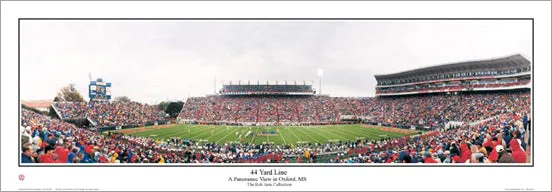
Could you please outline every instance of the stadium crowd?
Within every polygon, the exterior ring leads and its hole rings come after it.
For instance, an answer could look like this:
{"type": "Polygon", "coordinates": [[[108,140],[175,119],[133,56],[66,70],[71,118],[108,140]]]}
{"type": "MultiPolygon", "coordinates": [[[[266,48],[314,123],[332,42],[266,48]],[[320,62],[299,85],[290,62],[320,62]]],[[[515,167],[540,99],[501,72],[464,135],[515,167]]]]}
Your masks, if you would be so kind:
{"type": "Polygon", "coordinates": [[[324,123],[339,122],[341,115],[349,115],[370,117],[369,121],[397,127],[439,127],[450,121],[476,121],[481,120],[511,111],[518,111],[522,113],[528,113],[530,105],[530,94],[526,92],[510,92],[506,93],[480,93],[456,95],[438,95],[366,98],[353,98],[318,96],[270,97],[236,97],[214,96],[192,98],[188,99],[179,115],[179,119],[187,119],[202,122],[224,122],[228,123],[245,122],[270,122],[283,123],[287,122],[324,123]]]}
{"type": "MultiPolygon", "coordinates": [[[[174,138],[163,140],[152,138],[123,135],[118,133],[104,134],[83,128],[24,109],[22,111],[21,162],[26,163],[268,163],[282,163],[291,161],[301,163],[497,163],[526,163],[528,144],[525,137],[530,102],[528,92],[513,93],[467,94],[460,96],[427,96],[392,98],[361,98],[304,97],[300,99],[296,97],[247,97],[239,98],[221,97],[189,98],[181,115],[210,121],[227,120],[254,120],[261,115],[265,121],[309,121],[337,121],[339,114],[365,114],[376,116],[375,120],[395,124],[425,124],[433,122],[434,126],[439,125],[439,129],[420,135],[392,139],[370,140],[360,140],[349,142],[332,142],[316,144],[279,145],[269,144],[258,145],[241,142],[220,144],[174,138]],[[493,117],[495,118],[475,125],[466,125],[446,130],[442,129],[442,122],[450,120],[471,122],[493,117]]],[[[94,119],[105,119],[110,122],[127,123],[125,118],[134,119],[160,118],[151,107],[138,104],[118,104],[96,103],[91,106],[86,106],[94,119]]],[[[72,107],[85,105],[62,105],[72,107]]]]}
{"type": "Polygon", "coordinates": [[[85,102],[53,102],[54,106],[56,110],[60,113],[62,119],[75,119],[86,118],[86,117],[88,110],[88,104],[85,102]]]}
{"type": "Polygon", "coordinates": [[[365,109],[359,99],[353,98],[330,97],[324,96],[286,96],[242,97],[206,96],[208,97],[197,97],[188,99],[179,115],[179,119],[191,119],[203,122],[228,122],[228,123],[241,122],[334,122],[338,121],[340,114],[354,114],[359,115],[363,113],[365,109]]]}
{"type": "Polygon", "coordinates": [[[522,118],[518,115],[511,113],[493,119],[474,126],[463,126],[443,131],[434,131],[423,135],[419,137],[407,138],[390,139],[376,145],[376,150],[370,150],[361,144],[354,145],[348,150],[349,155],[348,158],[341,158],[343,154],[337,156],[335,160],[330,160],[330,162],[352,163],[524,163],[528,162],[527,157],[528,144],[525,141],[525,130],[520,122],[522,118]]]}
{"type": "Polygon", "coordinates": [[[96,127],[102,128],[102,127],[125,126],[143,126],[147,123],[166,120],[166,113],[157,109],[153,106],[136,102],[61,102],[54,103],[55,108],[63,119],[68,119],[89,118],[96,123],[96,127]]]}
{"type": "Polygon", "coordinates": [[[485,119],[511,111],[523,113],[528,113],[530,109],[530,94],[526,92],[509,92],[507,93],[483,93],[456,95],[434,95],[418,96],[396,97],[385,97],[368,100],[367,106],[369,106],[368,115],[374,117],[374,121],[390,125],[399,125],[426,127],[443,127],[448,121],[473,122],[485,119]]]}

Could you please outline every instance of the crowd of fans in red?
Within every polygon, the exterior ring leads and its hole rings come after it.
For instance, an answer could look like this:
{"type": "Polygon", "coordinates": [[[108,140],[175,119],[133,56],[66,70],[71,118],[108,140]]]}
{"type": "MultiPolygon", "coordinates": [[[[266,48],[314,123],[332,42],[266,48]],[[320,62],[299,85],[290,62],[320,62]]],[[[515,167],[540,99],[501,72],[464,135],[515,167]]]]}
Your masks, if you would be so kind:
{"type": "Polygon", "coordinates": [[[225,122],[229,123],[242,122],[276,122],[280,123],[289,122],[334,122],[338,121],[340,113],[344,114],[348,113],[361,115],[365,110],[363,100],[355,98],[332,97],[322,96],[296,96],[280,97],[276,96],[254,97],[235,97],[213,96],[197,97],[188,99],[179,115],[179,119],[192,119],[201,122],[225,122]]]}
{"type": "Polygon", "coordinates": [[[57,102],[53,105],[59,113],[62,119],[80,119],[89,118],[96,123],[96,127],[132,126],[143,126],[147,123],[151,123],[159,121],[166,121],[167,114],[153,106],[136,102],[57,102]]]}
{"type": "Polygon", "coordinates": [[[390,93],[396,93],[417,92],[438,91],[442,91],[454,89],[458,89],[459,90],[463,89],[486,88],[509,87],[525,85],[531,82],[528,80],[524,80],[522,81],[511,82],[505,83],[493,83],[471,84],[452,84],[441,86],[437,86],[427,87],[430,85],[420,86],[417,85],[413,86],[401,87],[387,88],[382,90],[378,90],[375,92],[379,94],[390,93]]]}
{"type": "Polygon", "coordinates": [[[384,162],[387,163],[527,163],[527,156],[528,144],[525,140],[526,130],[527,124],[521,123],[523,117],[514,113],[508,113],[484,122],[480,124],[471,126],[465,125],[443,131],[433,131],[416,138],[401,138],[388,140],[376,145],[380,150],[387,152],[374,153],[373,150],[368,150],[362,145],[353,146],[349,151],[349,156],[354,156],[347,159],[337,159],[333,162],[364,163],[384,162]]]}
{"type": "Polygon", "coordinates": [[[473,122],[485,119],[514,110],[525,113],[529,111],[530,103],[530,94],[526,92],[518,92],[516,93],[472,94],[454,95],[429,95],[425,96],[395,97],[386,97],[369,99],[367,105],[369,109],[367,114],[375,118],[375,122],[381,122],[393,125],[411,125],[423,127],[434,126],[441,127],[446,123],[450,121],[473,122]]]}
{"type": "Polygon", "coordinates": [[[477,121],[501,114],[519,106],[525,106],[522,110],[527,112],[530,101],[529,93],[523,92],[515,93],[475,94],[451,95],[436,95],[404,97],[356,98],[330,97],[325,96],[297,97],[235,97],[213,96],[192,98],[188,99],[179,115],[179,119],[188,119],[200,122],[223,122],[227,123],[244,122],[273,122],[282,123],[286,122],[309,123],[330,123],[340,121],[341,115],[350,115],[371,117],[369,121],[377,123],[382,123],[398,127],[408,127],[412,126],[423,127],[441,126],[450,121],[477,121]]]}
{"type": "Polygon", "coordinates": [[[84,102],[54,102],[53,105],[57,111],[58,111],[61,116],[60,118],[65,119],[77,119],[86,118],[89,107],[88,103],[84,102]]]}
{"type": "MultiPolygon", "coordinates": [[[[218,120],[226,118],[233,120],[251,120],[258,118],[260,111],[270,111],[262,113],[264,120],[290,121],[299,120],[335,121],[340,113],[370,114],[376,116],[383,122],[402,122],[409,123],[439,121],[443,119],[467,122],[495,116],[495,118],[476,125],[465,125],[446,130],[441,126],[436,130],[421,135],[390,139],[319,143],[315,144],[287,145],[235,143],[206,143],[199,141],[173,138],[165,140],[116,134],[107,135],[89,130],[24,109],[22,111],[21,163],[268,163],[283,163],[292,160],[301,163],[313,162],[318,163],[524,163],[528,160],[525,151],[530,143],[526,143],[527,118],[530,106],[529,92],[512,93],[469,94],[458,96],[427,96],[392,98],[333,98],[329,97],[279,98],[275,97],[249,98],[210,97],[189,99],[181,115],[210,120],[218,120]],[[329,159],[321,160],[319,156],[334,155],[329,159]]],[[[112,107],[93,106],[99,111],[108,110],[147,110],[148,109],[116,105],[112,107]]]]}

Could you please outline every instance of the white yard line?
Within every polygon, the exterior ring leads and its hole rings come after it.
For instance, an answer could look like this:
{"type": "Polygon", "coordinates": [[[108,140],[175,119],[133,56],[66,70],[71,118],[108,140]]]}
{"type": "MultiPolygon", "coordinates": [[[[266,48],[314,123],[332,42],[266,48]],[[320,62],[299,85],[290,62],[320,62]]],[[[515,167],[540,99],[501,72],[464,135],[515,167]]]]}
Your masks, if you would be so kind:
{"type": "Polygon", "coordinates": [[[328,131],[324,130],[322,127],[320,128],[319,129],[324,132],[329,133],[332,135],[334,135],[343,139],[345,139],[343,141],[349,140],[348,139],[341,136],[335,133],[328,131]]]}
{"type": "Polygon", "coordinates": [[[234,132],[229,132],[227,135],[220,139],[215,142],[216,143],[217,143],[227,137],[233,133],[234,132]]]}
{"type": "Polygon", "coordinates": [[[317,142],[322,143],[320,141],[314,138],[308,134],[304,133],[306,132],[301,131],[302,128],[298,128],[297,130],[298,130],[312,139],[317,142]]]}
{"type": "Polygon", "coordinates": [[[256,135],[255,132],[257,132],[259,128],[258,126],[255,131],[254,133],[252,130],[253,135],[252,140],[251,138],[250,144],[252,144],[254,139],[256,135]]]}
{"type": "Polygon", "coordinates": [[[194,139],[205,134],[205,133],[209,133],[210,130],[205,130],[201,131],[198,131],[199,134],[195,135],[195,136],[190,138],[190,140],[194,139]]]}
{"type": "Polygon", "coordinates": [[[283,138],[283,134],[279,133],[278,133],[282,138],[284,142],[284,144],[288,145],[287,144],[287,143],[284,137],[283,138]]]}
{"type": "Polygon", "coordinates": [[[224,130],[222,130],[217,133],[210,136],[204,139],[208,139],[212,137],[220,134],[220,133],[224,133],[224,130]]]}
{"type": "Polygon", "coordinates": [[[293,136],[297,138],[297,141],[301,141],[301,139],[297,136],[296,135],[292,130],[293,129],[287,129],[292,133],[290,134],[295,135],[293,136]]]}
{"type": "MultiPolygon", "coordinates": [[[[320,134],[315,131],[310,131],[313,133],[321,136],[326,138],[326,139],[330,140],[330,138],[329,138],[324,135],[322,135],[320,134]]],[[[314,129],[316,129],[315,127],[314,129]]],[[[319,127],[318,129],[320,129],[319,127]]],[[[312,129],[312,128],[311,127],[311,129],[312,129]]]]}

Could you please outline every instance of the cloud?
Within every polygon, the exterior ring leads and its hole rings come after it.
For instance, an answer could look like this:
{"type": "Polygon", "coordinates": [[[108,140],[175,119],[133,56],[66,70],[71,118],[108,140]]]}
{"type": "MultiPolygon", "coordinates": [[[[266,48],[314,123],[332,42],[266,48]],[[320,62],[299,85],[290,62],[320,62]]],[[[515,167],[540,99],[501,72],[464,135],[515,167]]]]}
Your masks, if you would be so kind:
{"type": "Polygon", "coordinates": [[[112,96],[127,96],[140,102],[153,103],[168,99],[183,99],[189,96],[201,96],[212,93],[215,79],[220,88],[220,81],[285,81],[304,80],[318,82],[317,69],[324,68],[323,92],[335,96],[373,96],[376,82],[372,75],[398,72],[420,67],[468,60],[494,58],[519,53],[531,57],[531,21],[287,21],[26,21],[21,21],[21,98],[25,100],[38,99],[52,99],[60,88],[70,83],[75,83],[82,94],[87,96],[88,73],[113,83],[112,96]]]}

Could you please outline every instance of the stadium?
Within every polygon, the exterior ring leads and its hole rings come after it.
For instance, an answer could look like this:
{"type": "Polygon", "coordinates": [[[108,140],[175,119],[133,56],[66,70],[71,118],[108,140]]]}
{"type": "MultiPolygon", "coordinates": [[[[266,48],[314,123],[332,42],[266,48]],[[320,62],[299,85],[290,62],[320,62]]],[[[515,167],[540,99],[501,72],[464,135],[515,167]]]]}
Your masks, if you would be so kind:
{"type": "Polygon", "coordinates": [[[310,81],[225,82],[217,94],[187,98],[176,118],[170,118],[168,114],[155,106],[134,102],[111,101],[111,84],[101,79],[91,81],[89,89],[90,102],[52,102],[53,118],[26,108],[21,109],[21,161],[24,165],[28,163],[425,163],[446,163],[450,164],[481,163],[489,164],[530,163],[531,97],[531,62],[520,54],[501,58],[444,64],[394,73],[374,76],[377,82],[375,97],[336,97],[320,94],[310,81]]]}

